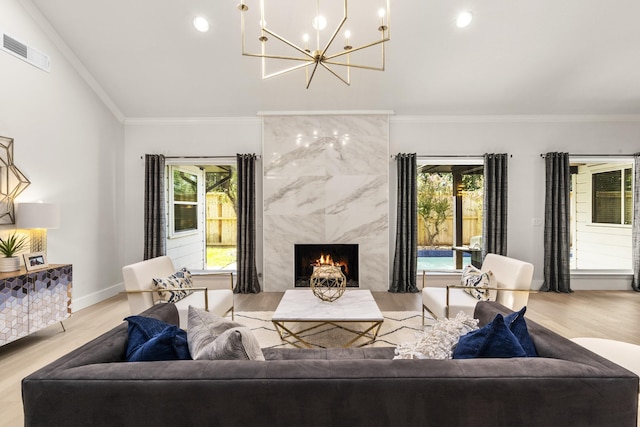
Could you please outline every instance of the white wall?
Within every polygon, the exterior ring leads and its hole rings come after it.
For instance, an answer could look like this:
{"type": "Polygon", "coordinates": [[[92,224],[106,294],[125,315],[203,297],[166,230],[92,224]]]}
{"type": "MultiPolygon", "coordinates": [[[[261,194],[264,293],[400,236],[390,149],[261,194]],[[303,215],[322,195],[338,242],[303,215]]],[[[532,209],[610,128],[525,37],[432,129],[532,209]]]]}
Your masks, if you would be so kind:
{"type": "MultiPolygon", "coordinates": [[[[48,232],[48,257],[50,263],[73,263],[73,303],[76,310],[102,300],[117,291],[114,285],[121,281],[122,251],[124,245],[122,223],[122,168],[124,127],[104,105],[38,25],[16,0],[3,0],[0,4],[0,29],[51,57],[51,72],[47,73],[4,52],[0,52],[0,135],[14,138],[15,164],[32,183],[18,198],[16,203],[40,200],[59,204],[61,213],[61,227],[48,232]]],[[[15,227],[3,225],[0,230],[5,232],[15,227]]]]}

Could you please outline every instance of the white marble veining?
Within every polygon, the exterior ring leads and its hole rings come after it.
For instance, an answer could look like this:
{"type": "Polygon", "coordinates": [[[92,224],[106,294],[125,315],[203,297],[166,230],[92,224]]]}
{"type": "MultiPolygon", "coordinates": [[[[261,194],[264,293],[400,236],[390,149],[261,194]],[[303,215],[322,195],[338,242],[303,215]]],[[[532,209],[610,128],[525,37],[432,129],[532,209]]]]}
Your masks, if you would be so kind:
{"type": "Polygon", "coordinates": [[[297,289],[295,290],[287,290],[272,317],[272,321],[383,321],[384,318],[369,290],[346,290],[342,296],[333,302],[323,301],[316,297],[310,289],[297,289]]]}
{"type": "Polygon", "coordinates": [[[263,185],[264,289],[270,291],[290,290],[294,284],[293,249],[295,243],[343,243],[360,244],[360,288],[382,291],[388,289],[389,167],[388,115],[302,115],[298,116],[267,116],[263,118],[263,185]]]}

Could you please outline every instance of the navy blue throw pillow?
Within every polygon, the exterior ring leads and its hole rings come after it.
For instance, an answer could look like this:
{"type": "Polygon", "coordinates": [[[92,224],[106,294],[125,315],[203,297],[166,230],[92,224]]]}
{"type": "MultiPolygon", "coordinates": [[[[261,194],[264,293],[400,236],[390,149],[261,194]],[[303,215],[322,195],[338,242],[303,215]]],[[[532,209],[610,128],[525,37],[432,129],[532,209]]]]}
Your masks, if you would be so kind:
{"type": "Polygon", "coordinates": [[[514,334],[525,351],[527,357],[538,357],[537,351],[528,330],[524,316],[526,310],[526,306],[519,311],[512,313],[504,317],[504,321],[512,333],[514,334]]]}
{"type": "Polygon", "coordinates": [[[128,340],[126,352],[126,361],[190,360],[191,358],[188,347],[187,336],[186,332],[178,327],[159,320],[142,316],[131,316],[124,319],[128,321],[128,340]]]}
{"type": "Polygon", "coordinates": [[[461,337],[453,353],[453,359],[488,358],[499,358],[526,357],[526,353],[514,335],[505,324],[502,314],[497,314],[495,318],[490,323],[479,329],[471,332],[461,337]]]}

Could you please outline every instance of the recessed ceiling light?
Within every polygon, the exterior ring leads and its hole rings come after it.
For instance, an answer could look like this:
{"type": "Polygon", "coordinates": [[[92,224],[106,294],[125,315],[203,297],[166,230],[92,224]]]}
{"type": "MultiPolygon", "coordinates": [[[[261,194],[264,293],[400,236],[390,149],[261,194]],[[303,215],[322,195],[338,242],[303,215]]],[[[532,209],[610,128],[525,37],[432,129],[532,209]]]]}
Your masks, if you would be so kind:
{"type": "Polygon", "coordinates": [[[465,28],[466,27],[470,24],[473,18],[473,16],[471,12],[467,11],[462,11],[458,16],[456,22],[457,27],[461,28],[465,28]]]}
{"type": "Polygon", "coordinates": [[[201,32],[207,32],[210,28],[210,26],[208,22],[205,17],[199,16],[193,20],[193,24],[196,29],[201,32]]]}

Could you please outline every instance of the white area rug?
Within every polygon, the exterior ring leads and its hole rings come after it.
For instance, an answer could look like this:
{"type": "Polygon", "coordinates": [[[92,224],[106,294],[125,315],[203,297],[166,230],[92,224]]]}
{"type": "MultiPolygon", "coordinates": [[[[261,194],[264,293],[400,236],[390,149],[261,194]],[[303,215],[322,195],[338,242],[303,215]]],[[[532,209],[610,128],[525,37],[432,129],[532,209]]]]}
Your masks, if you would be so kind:
{"type": "MultiPolygon", "coordinates": [[[[382,312],[385,319],[381,327],[375,342],[363,347],[376,347],[395,346],[400,343],[415,341],[417,333],[422,333],[422,316],[421,312],[401,311],[382,312]]],[[[236,312],[235,321],[249,327],[254,333],[262,347],[296,348],[292,345],[282,341],[271,320],[273,312],[236,312]]],[[[301,336],[304,340],[325,348],[341,347],[356,336],[332,325],[324,325],[320,327],[307,332],[301,336]]],[[[291,327],[295,331],[307,328],[313,324],[302,324],[288,323],[286,327],[291,327]]],[[[430,325],[434,320],[426,317],[425,325],[430,325]]],[[[354,347],[367,340],[363,338],[355,342],[354,347]]],[[[353,324],[347,326],[352,329],[367,329],[360,326],[355,328],[353,324]]]]}

